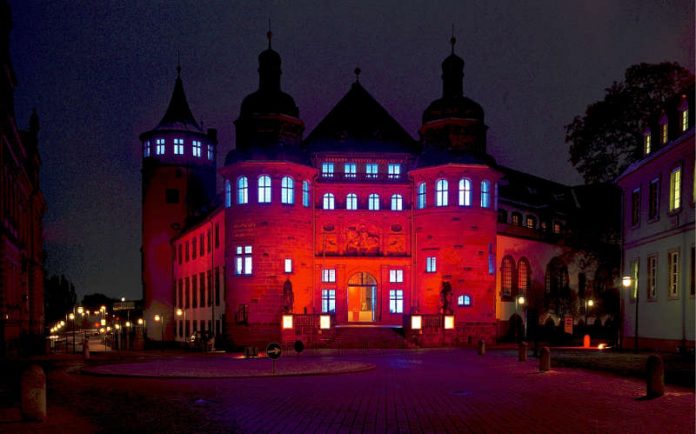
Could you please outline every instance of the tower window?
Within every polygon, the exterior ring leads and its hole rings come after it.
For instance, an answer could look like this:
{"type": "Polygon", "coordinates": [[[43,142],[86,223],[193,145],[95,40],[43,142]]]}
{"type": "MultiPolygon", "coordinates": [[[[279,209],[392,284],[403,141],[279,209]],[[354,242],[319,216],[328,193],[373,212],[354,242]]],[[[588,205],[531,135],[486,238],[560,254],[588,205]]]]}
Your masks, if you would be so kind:
{"type": "Polygon", "coordinates": [[[271,178],[266,175],[261,175],[258,179],[258,203],[271,203],[271,178]]]}
{"type": "Polygon", "coordinates": [[[294,204],[294,180],[290,177],[283,177],[281,183],[281,203],[286,204],[294,204]]]}
{"type": "Polygon", "coordinates": [[[166,189],[165,196],[165,202],[168,204],[174,204],[179,203],[179,190],[175,189],[166,189]]]}
{"type": "Polygon", "coordinates": [[[346,196],[346,209],[349,210],[356,210],[357,208],[357,195],[353,193],[351,193],[346,196]]]}
{"type": "Polygon", "coordinates": [[[436,201],[435,205],[439,207],[448,205],[448,181],[444,179],[439,179],[436,183],[436,201]]]}
{"type": "Polygon", "coordinates": [[[366,177],[369,178],[377,178],[378,174],[378,165],[375,163],[370,163],[366,164],[366,177]]]}
{"type": "Polygon", "coordinates": [[[207,146],[207,150],[208,160],[214,160],[215,157],[214,152],[214,147],[211,143],[207,146]]]}
{"type": "Polygon", "coordinates": [[[388,164],[388,178],[391,179],[400,179],[401,175],[401,165],[397,163],[392,163],[388,164]]]}
{"type": "Polygon", "coordinates": [[[426,257],[426,272],[431,273],[433,273],[437,271],[436,261],[436,257],[432,256],[433,257],[426,257]]]}
{"type": "Polygon", "coordinates": [[[669,208],[670,212],[678,210],[681,206],[681,168],[680,166],[673,169],[670,174],[670,180],[669,203],[669,208]]]}
{"type": "Polygon", "coordinates": [[[368,204],[368,209],[371,210],[379,210],[380,208],[379,195],[374,193],[369,195],[368,204]]]}
{"type": "Polygon", "coordinates": [[[305,180],[302,185],[302,203],[304,207],[309,207],[310,199],[310,185],[309,181],[305,180]]]}
{"type": "Polygon", "coordinates": [[[248,204],[248,180],[246,176],[242,176],[237,179],[237,186],[236,190],[237,196],[237,204],[248,204]]]}
{"type": "Polygon", "coordinates": [[[459,206],[471,206],[471,180],[467,178],[462,178],[459,182],[459,206]]]}
{"type": "Polygon", "coordinates": [[[344,176],[349,179],[356,178],[356,164],[354,163],[345,163],[344,168],[344,176]]]}
{"type": "Polygon", "coordinates": [[[484,208],[489,208],[491,203],[490,200],[490,181],[484,179],[481,183],[481,207],[484,208]]]}
{"type": "Polygon", "coordinates": [[[235,275],[248,275],[252,274],[252,246],[237,246],[235,253],[235,275]]]}
{"type": "Polygon", "coordinates": [[[292,273],[293,267],[291,258],[285,258],[284,261],[284,272],[287,273],[292,273]]]}
{"type": "Polygon", "coordinates": [[[175,138],[174,141],[174,154],[177,155],[183,155],[184,151],[184,140],[181,138],[175,138]]]}
{"type": "Polygon", "coordinates": [[[332,162],[326,162],[322,163],[322,177],[327,178],[333,178],[334,174],[334,163],[332,162]]]}
{"type": "Polygon", "coordinates": [[[417,200],[417,205],[418,209],[422,209],[425,208],[426,204],[426,183],[421,183],[418,185],[417,200]]]}
{"type": "Polygon", "coordinates": [[[156,147],[155,152],[156,150],[156,155],[164,155],[165,153],[165,139],[163,138],[160,138],[156,139],[156,147]]]}
{"type": "Polygon", "coordinates": [[[225,207],[228,208],[231,206],[231,193],[232,195],[231,188],[231,184],[229,180],[225,180],[225,207]]]}
{"type": "Polygon", "coordinates": [[[401,211],[403,208],[403,199],[401,195],[399,194],[393,194],[391,198],[391,210],[396,211],[401,211]]]}
{"type": "Polygon", "coordinates": [[[193,142],[192,140],[192,153],[194,157],[201,157],[201,142],[199,141],[194,140],[193,142]]]}
{"type": "Polygon", "coordinates": [[[328,210],[333,210],[335,206],[335,199],[334,195],[330,193],[326,193],[323,197],[323,209],[328,210]]]}
{"type": "Polygon", "coordinates": [[[145,141],[143,144],[143,155],[145,158],[150,157],[150,143],[149,141],[145,141]]]}

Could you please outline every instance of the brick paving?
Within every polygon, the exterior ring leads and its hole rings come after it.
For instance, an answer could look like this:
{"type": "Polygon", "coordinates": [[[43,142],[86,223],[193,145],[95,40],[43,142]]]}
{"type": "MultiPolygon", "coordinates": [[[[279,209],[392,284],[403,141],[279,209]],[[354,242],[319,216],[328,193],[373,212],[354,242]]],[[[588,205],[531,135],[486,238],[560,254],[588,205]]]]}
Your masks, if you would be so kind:
{"type": "MultiPolygon", "coordinates": [[[[554,368],[548,373],[539,373],[536,359],[518,363],[514,352],[491,351],[479,357],[472,349],[367,352],[350,352],[317,360],[346,361],[374,364],[376,369],[352,374],[263,378],[207,379],[163,379],[107,378],[66,374],[48,376],[56,392],[49,395],[49,417],[56,405],[74,401],[79,411],[74,432],[84,432],[86,419],[101,432],[126,432],[131,429],[146,432],[166,432],[393,433],[554,433],[559,432],[694,433],[694,390],[667,385],[665,397],[644,401],[645,386],[641,380],[570,368],[554,368]],[[139,418],[123,418],[117,411],[109,417],[110,404],[124,412],[141,411],[139,418]],[[99,411],[92,408],[95,400],[102,403],[99,411]]],[[[18,425],[0,423],[0,431],[13,432],[18,425]]],[[[33,424],[33,429],[20,432],[54,432],[33,424]]]]}

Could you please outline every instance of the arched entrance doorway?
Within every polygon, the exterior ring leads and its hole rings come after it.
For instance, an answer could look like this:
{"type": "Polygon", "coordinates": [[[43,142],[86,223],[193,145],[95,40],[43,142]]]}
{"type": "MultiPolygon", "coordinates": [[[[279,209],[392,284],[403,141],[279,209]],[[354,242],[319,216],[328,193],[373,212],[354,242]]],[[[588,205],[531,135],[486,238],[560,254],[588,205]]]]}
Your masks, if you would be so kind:
{"type": "Polygon", "coordinates": [[[376,316],[377,294],[377,281],[371,274],[364,272],[355,273],[349,280],[347,285],[348,291],[347,302],[348,300],[348,322],[370,322],[375,321],[376,316]]]}

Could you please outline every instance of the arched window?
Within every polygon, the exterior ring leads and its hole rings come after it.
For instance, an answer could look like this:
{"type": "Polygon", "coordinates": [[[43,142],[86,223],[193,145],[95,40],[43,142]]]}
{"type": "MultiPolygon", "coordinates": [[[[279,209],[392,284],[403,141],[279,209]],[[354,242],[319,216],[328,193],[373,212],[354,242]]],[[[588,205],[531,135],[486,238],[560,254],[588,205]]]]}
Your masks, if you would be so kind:
{"type": "Polygon", "coordinates": [[[511,224],[517,226],[521,226],[521,222],[522,216],[519,212],[513,212],[511,215],[511,224]]]}
{"type": "Polygon", "coordinates": [[[537,223],[536,217],[531,215],[526,216],[525,225],[528,228],[532,229],[536,229],[537,223]]]}
{"type": "Polygon", "coordinates": [[[242,176],[237,179],[236,189],[237,199],[237,204],[244,204],[248,203],[248,182],[247,177],[242,176]]]}
{"type": "Polygon", "coordinates": [[[564,261],[558,257],[554,257],[547,265],[545,279],[545,289],[546,293],[555,296],[562,295],[568,288],[568,270],[564,261]]]}
{"type": "Polygon", "coordinates": [[[271,203],[271,178],[266,175],[261,175],[258,179],[258,203],[271,203]]]}
{"type": "Polygon", "coordinates": [[[459,206],[471,206],[471,180],[467,178],[462,178],[459,182],[459,187],[458,194],[459,198],[458,202],[459,206]]]}
{"type": "Polygon", "coordinates": [[[305,180],[302,184],[302,203],[304,207],[309,207],[310,201],[310,185],[309,181],[305,180]]]}
{"type": "Polygon", "coordinates": [[[468,295],[459,295],[457,299],[457,305],[466,307],[471,306],[471,297],[468,295]]]}
{"type": "Polygon", "coordinates": [[[401,195],[399,194],[395,194],[391,196],[391,210],[396,211],[401,211],[403,208],[403,199],[401,195]]]}
{"type": "Polygon", "coordinates": [[[231,184],[229,179],[228,179],[226,180],[225,181],[225,207],[228,208],[231,206],[231,184]]]}
{"type": "Polygon", "coordinates": [[[484,179],[481,183],[481,207],[484,208],[489,208],[491,204],[490,197],[490,181],[484,179]]]}
{"type": "Polygon", "coordinates": [[[281,183],[281,203],[286,204],[294,204],[294,182],[293,178],[287,176],[282,178],[281,183]]]}
{"type": "Polygon", "coordinates": [[[436,183],[436,201],[435,205],[439,207],[448,205],[448,184],[447,180],[443,179],[439,179],[436,183]]]}
{"type": "Polygon", "coordinates": [[[526,295],[528,291],[530,284],[530,279],[531,273],[529,264],[528,260],[524,257],[519,259],[517,266],[517,293],[520,295],[526,295]]]}
{"type": "Polygon", "coordinates": [[[417,200],[417,205],[418,209],[422,209],[425,208],[426,204],[426,183],[421,183],[418,185],[417,200]]]}
{"type": "Polygon", "coordinates": [[[507,298],[512,296],[513,283],[514,267],[514,260],[509,256],[505,256],[502,261],[500,269],[501,279],[501,293],[502,297],[507,298]]]}
{"type": "Polygon", "coordinates": [[[498,212],[498,217],[497,219],[498,223],[507,223],[507,211],[504,209],[499,209],[498,212]]]}
{"type": "Polygon", "coordinates": [[[334,195],[330,193],[326,193],[323,197],[323,209],[329,210],[333,210],[335,206],[335,199],[334,195]]]}
{"type": "Polygon", "coordinates": [[[349,210],[356,210],[357,208],[357,195],[353,193],[351,193],[346,196],[346,209],[349,210]]]}
{"type": "Polygon", "coordinates": [[[368,204],[368,209],[371,210],[380,210],[379,195],[374,193],[369,195],[368,204]]]}

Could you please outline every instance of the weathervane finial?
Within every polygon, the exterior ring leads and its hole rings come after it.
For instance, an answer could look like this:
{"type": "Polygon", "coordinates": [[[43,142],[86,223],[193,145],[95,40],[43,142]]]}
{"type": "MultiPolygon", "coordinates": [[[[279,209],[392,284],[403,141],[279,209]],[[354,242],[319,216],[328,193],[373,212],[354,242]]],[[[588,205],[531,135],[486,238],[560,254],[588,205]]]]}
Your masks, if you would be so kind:
{"type": "Polygon", "coordinates": [[[269,17],[268,22],[268,29],[267,33],[268,45],[268,49],[271,49],[271,43],[273,34],[271,30],[271,20],[269,17]]]}
{"type": "Polygon", "coordinates": [[[177,50],[177,78],[180,78],[181,67],[180,58],[180,50],[177,50]]]}
{"type": "Polygon", "coordinates": [[[361,71],[360,67],[356,67],[354,70],[354,73],[356,77],[356,82],[359,83],[359,77],[361,73],[361,71]]]}
{"type": "Polygon", "coordinates": [[[456,42],[456,38],[454,34],[454,24],[452,24],[452,32],[450,40],[451,48],[451,53],[454,54],[454,47],[456,42]]]}

